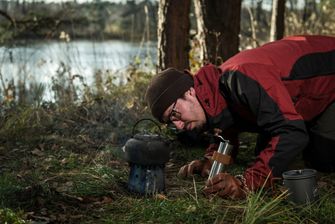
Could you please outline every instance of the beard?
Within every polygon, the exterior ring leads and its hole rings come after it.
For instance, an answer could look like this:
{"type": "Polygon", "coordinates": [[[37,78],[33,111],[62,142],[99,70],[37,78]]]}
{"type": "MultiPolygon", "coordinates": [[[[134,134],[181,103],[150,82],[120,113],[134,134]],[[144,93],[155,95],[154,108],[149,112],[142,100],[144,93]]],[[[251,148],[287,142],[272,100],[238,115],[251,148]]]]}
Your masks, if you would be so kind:
{"type": "Polygon", "coordinates": [[[192,129],[188,130],[185,131],[189,132],[193,132],[198,134],[204,131],[204,127],[205,125],[199,122],[188,122],[184,125],[187,127],[189,125],[193,125],[192,129]]]}

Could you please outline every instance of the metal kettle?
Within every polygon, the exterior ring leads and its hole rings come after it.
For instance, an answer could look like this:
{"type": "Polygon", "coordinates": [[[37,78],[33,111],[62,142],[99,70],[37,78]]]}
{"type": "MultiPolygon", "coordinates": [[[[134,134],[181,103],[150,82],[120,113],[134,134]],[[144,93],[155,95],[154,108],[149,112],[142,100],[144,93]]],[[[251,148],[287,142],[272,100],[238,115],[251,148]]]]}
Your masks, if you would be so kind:
{"type": "Polygon", "coordinates": [[[134,125],[133,130],[133,137],[128,140],[124,145],[123,150],[125,154],[125,158],[129,164],[130,168],[130,171],[128,183],[128,189],[132,192],[143,194],[153,194],[161,192],[165,190],[165,163],[169,160],[170,156],[170,145],[168,141],[158,134],[135,134],[135,127],[141,122],[145,120],[149,120],[155,123],[161,132],[160,127],[153,120],[149,119],[141,119],[134,125]]]}

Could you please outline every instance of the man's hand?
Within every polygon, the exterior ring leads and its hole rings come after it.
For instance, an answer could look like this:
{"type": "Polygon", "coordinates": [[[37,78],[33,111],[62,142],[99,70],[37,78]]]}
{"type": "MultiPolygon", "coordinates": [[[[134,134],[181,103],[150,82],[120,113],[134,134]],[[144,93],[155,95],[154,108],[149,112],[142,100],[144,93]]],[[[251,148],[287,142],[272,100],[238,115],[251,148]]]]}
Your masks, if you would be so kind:
{"type": "Polygon", "coordinates": [[[185,165],[182,167],[180,169],[178,173],[178,177],[184,178],[193,176],[195,174],[199,174],[203,177],[204,177],[208,176],[212,165],[212,161],[206,158],[202,160],[195,160],[186,165],[185,165]]]}
{"type": "Polygon", "coordinates": [[[241,181],[227,173],[219,173],[212,178],[206,181],[205,187],[203,191],[206,196],[208,196],[211,194],[216,194],[220,196],[221,197],[229,197],[233,199],[238,199],[245,198],[246,194],[246,193],[243,189],[243,185],[241,181]]]}

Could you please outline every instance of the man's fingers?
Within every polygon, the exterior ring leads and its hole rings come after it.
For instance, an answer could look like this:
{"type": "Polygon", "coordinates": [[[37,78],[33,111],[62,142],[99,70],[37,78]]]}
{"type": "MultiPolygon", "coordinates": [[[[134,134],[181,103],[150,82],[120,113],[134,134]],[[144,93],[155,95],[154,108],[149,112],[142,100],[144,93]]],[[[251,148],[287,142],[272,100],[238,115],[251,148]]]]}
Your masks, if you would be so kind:
{"type": "Polygon", "coordinates": [[[225,187],[225,183],[221,181],[221,182],[216,183],[218,184],[209,185],[211,186],[206,186],[203,191],[205,194],[206,195],[210,194],[214,194],[224,189],[225,187]]]}
{"type": "Polygon", "coordinates": [[[204,168],[201,173],[201,176],[204,177],[209,176],[210,170],[211,169],[208,169],[204,168]]]}
{"type": "Polygon", "coordinates": [[[220,197],[231,196],[233,195],[230,195],[234,192],[233,190],[233,186],[229,185],[227,186],[226,184],[225,188],[221,189],[220,190],[218,193],[220,197]]]}
{"type": "Polygon", "coordinates": [[[229,185],[231,186],[227,186],[226,188],[219,192],[219,196],[222,197],[226,197],[228,196],[233,199],[238,199],[245,198],[246,195],[244,191],[237,185],[229,185]]]}
{"type": "Polygon", "coordinates": [[[211,160],[207,159],[206,159],[203,166],[201,173],[202,178],[203,177],[205,177],[209,176],[210,171],[212,164],[211,160]]]}
{"type": "Polygon", "coordinates": [[[195,160],[193,161],[187,165],[185,165],[179,169],[178,176],[179,177],[183,178],[192,176],[195,172],[197,172],[201,171],[203,165],[201,160],[195,160]]]}
{"type": "Polygon", "coordinates": [[[180,168],[178,174],[177,173],[178,177],[183,178],[187,177],[187,175],[188,165],[184,165],[184,166],[180,168]]]}
{"type": "Polygon", "coordinates": [[[199,160],[195,160],[193,161],[188,165],[187,176],[191,176],[197,171],[201,170],[202,162],[199,160]]]}
{"type": "Polygon", "coordinates": [[[205,177],[209,175],[210,170],[212,163],[210,160],[206,159],[204,160],[195,160],[186,165],[185,165],[182,167],[180,169],[178,173],[178,177],[183,178],[190,177],[194,175],[195,173],[199,174],[203,177],[205,177]]]}
{"type": "Polygon", "coordinates": [[[219,182],[224,181],[225,177],[225,173],[220,173],[218,174],[206,181],[205,185],[208,186],[214,185],[218,183],[219,182]]]}
{"type": "Polygon", "coordinates": [[[206,195],[216,193],[221,190],[225,188],[226,188],[226,182],[224,180],[225,174],[223,173],[219,173],[210,179],[206,181],[205,185],[204,192],[206,195]]]}
{"type": "Polygon", "coordinates": [[[241,185],[238,180],[237,180],[232,176],[226,173],[220,173],[207,181],[205,189],[203,190],[206,195],[212,194],[216,194],[220,196],[221,197],[229,197],[234,199],[239,198],[243,198],[245,197],[245,193],[242,188],[241,190],[241,185]]]}

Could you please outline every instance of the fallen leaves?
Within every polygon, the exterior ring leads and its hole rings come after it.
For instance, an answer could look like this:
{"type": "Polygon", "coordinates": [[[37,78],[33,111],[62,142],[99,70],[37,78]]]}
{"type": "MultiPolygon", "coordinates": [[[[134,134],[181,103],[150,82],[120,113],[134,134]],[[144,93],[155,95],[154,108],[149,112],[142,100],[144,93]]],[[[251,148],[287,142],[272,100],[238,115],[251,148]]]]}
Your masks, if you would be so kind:
{"type": "Polygon", "coordinates": [[[45,153],[40,150],[36,148],[35,149],[31,151],[31,154],[36,156],[41,157],[45,155],[45,153]]]}

